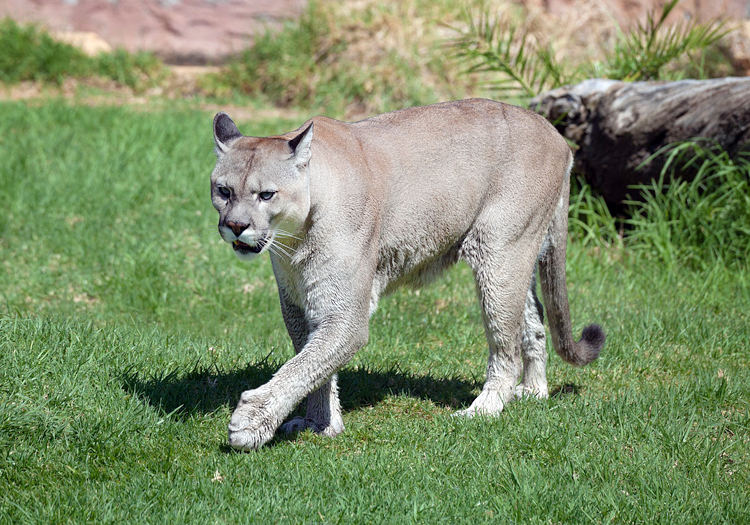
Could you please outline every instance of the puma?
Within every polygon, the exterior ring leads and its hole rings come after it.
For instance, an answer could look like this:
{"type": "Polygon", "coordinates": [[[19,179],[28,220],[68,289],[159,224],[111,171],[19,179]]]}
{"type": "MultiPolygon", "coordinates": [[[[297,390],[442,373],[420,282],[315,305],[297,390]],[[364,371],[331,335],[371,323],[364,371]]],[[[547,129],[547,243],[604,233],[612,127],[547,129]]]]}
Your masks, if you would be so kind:
{"type": "Polygon", "coordinates": [[[350,124],[318,116],[286,135],[263,138],[243,136],[227,113],[217,113],[213,125],[217,161],[211,177],[212,202],[219,213],[218,231],[240,259],[249,261],[268,251],[277,282],[283,316],[296,353],[265,385],[243,392],[228,426],[229,444],[236,449],[255,450],[271,439],[279,427],[288,433],[308,428],[331,437],[344,431],[336,374],[368,340],[368,322],[381,297],[404,285],[419,287],[433,280],[446,268],[462,259],[473,269],[490,353],[486,381],[479,396],[460,415],[497,414],[514,398],[525,395],[547,396],[545,333],[535,279],[537,264],[554,349],[567,362],[578,367],[597,359],[606,337],[599,325],[586,326],[579,341],[573,339],[566,286],[565,266],[571,149],[548,121],[532,112],[498,102],[475,99],[405,109],[350,124]],[[307,395],[307,415],[281,423],[307,395]]]}

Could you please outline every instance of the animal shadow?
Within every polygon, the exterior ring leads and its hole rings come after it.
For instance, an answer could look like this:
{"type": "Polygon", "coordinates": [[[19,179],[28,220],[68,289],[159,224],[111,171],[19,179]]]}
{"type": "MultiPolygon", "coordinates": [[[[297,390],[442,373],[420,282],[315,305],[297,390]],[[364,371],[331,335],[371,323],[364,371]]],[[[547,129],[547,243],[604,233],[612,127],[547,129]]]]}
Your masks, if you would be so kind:
{"type": "MultiPolygon", "coordinates": [[[[197,366],[189,372],[178,369],[145,377],[132,368],[121,373],[123,389],[163,412],[184,420],[193,415],[211,413],[224,406],[233,409],[243,391],[259,387],[268,381],[281,364],[263,360],[233,371],[223,371],[214,366],[205,367],[197,366]]],[[[339,372],[339,392],[342,410],[346,412],[376,405],[389,395],[405,395],[432,401],[437,405],[453,409],[468,406],[477,394],[482,385],[481,381],[452,377],[436,377],[432,375],[418,375],[403,371],[396,367],[384,370],[359,367],[355,369],[346,368],[339,372]]],[[[304,400],[292,415],[304,415],[304,400]]]]}

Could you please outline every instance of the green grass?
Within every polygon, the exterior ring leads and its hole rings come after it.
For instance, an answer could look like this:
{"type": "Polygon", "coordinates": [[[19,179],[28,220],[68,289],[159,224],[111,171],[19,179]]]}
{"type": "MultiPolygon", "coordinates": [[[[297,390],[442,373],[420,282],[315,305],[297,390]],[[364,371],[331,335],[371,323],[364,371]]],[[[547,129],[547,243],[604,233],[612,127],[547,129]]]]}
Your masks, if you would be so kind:
{"type": "Polygon", "coordinates": [[[121,49],[108,53],[102,53],[95,57],[89,57],[77,48],[53,39],[45,29],[32,25],[21,25],[9,18],[0,19],[0,82],[10,84],[30,80],[61,84],[65,78],[81,78],[97,76],[112,79],[123,85],[139,90],[155,85],[165,76],[163,64],[150,52],[129,53],[121,49]]]}
{"type": "Polygon", "coordinates": [[[612,217],[603,198],[592,195],[590,187],[580,179],[574,182],[570,211],[572,232],[576,240],[585,246],[612,247],[641,255],[656,263],[663,265],[670,271],[678,271],[687,266],[709,270],[716,267],[731,267],[741,272],[747,270],[747,262],[750,257],[750,153],[741,150],[734,158],[720,146],[703,138],[668,145],[645,162],[664,156],[664,164],[659,179],[632,188],[633,198],[626,201],[625,217],[612,217]]]}
{"type": "Polygon", "coordinates": [[[69,45],[55,41],[48,33],[30,25],[20,25],[8,18],[0,20],[0,81],[7,83],[29,80],[37,80],[59,82],[66,76],[83,74],[86,68],[87,57],[77,49],[69,45]]]}
{"type": "Polygon", "coordinates": [[[741,151],[733,158],[721,147],[708,141],[697,140],[673,144],[653,156],[665,155],[666,161],[659,180],[634,188],[641,198],[628,203],[632,212],[627,222],[632,229],[630,236],[632,243],[655,254],[667,264],[688,260],[696,264],[738,265],[745,268],[750,257],[750,151],[741,151]],[[687,181],[682,178],[685,173],[692,175],[687,181]]]}
{"type": "MultiPolygon", "coordinates": [[[[403,291],[383,300],[371,323],[371,341],[340,374],[346,432],[334,440],[307,433],[277,439],[256,453],[235,453],[226,448],[226,424],[241,390],[262,384],[293,352],[283,326],[269,260],[241,265],[218,236],[208,193],[208,178],[213,162],[210,115],[196,111],[81,108],[54,102],[34,106],[0,104],[0,399],[0,522],[220,522],[373,522],[377,523],[582,522],[742,523],[750,513],[750,353],[750,283],[744,266],[678,264],[668,267],[649,252],[574,243],[569,250],[569,287],[574,325],[601,322],[610,337],[600,359],[587,368],[573,369],[551,354],[548,374],[552,399],[512,403],[499,418],[467,420],[451,418],[453,409],[467,406],[482,385],[487,353],[470,272],[463,265],[420,293],[403,291]]],[[[240,125],[244,133],[267,134],[289,130],[300,123],[263,121],[240,125]]]]}

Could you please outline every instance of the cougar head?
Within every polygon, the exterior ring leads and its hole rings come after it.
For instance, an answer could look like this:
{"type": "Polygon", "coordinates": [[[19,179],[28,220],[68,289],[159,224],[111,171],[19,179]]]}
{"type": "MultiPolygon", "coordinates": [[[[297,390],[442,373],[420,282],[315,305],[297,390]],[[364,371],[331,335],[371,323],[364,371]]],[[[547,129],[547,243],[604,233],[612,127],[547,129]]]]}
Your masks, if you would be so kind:
{"type": "Polygon", "coordinates": [[[311,157],[312,124],[290,140],[279,137],[260,138],[243,136],[227,113],[220,112],[215,116],[213,127],[217,161],[211,177],[211,190],[212,202],[219,214],[218,230],[224,241],[232,244],[236,254],[242,260],[251,260],[268,249],[281,256],[288,255],[292,252],[285,248],[295,243],[309,213],[310,205],[308,165],[311,157]]]}

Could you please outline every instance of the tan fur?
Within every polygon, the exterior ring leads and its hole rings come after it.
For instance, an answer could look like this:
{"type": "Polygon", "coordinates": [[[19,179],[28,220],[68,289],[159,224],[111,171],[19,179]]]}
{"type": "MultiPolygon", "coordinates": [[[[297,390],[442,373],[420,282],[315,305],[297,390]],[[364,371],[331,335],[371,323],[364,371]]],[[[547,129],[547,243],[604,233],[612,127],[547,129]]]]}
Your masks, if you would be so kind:
{"type": "Polygon", "coordinates": [[[598,325],[587,327],[579,343],[572,338],[565,280],[565,256],[569,178],[572,156],[564,139],[543,118],[531,112],[497,102],[476,99],[408,109],[349,124],[318,116],[285,136],[263,138],[243,137],[227,114],[219,113],[213,122],[218,161],[211,178],[213,204],[219,212],[219,231],[226,242],[235,243],[238,256],[247,260],[269,250],[279,290],[283,316],[297,353],[263,386],[243,393],[229,424],[229,443],[236,448],[252,450],[267,442],[298,403],[308,395],[307,415],[285,423],[283,431],[309,428],[332,437],[343,430],[335,373],[368,341],[368,321],[380,298],[401,285],[422,286],[458,260],[465,260],[474,270],[490,353],[485,387],[463,415],[496,414],[517,395],[547,396],[545,335],[533,275],[538,260],[554,348],[567,361],[578,366],[596,359],[605,337],[598,325]]]}

